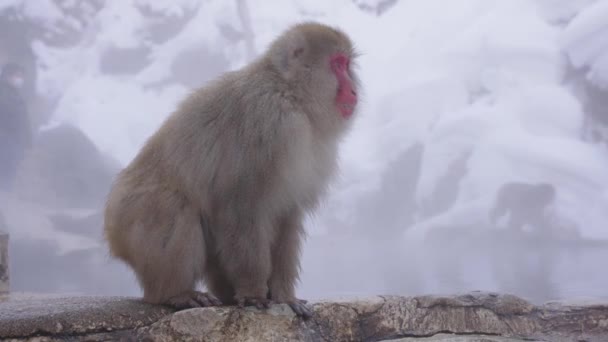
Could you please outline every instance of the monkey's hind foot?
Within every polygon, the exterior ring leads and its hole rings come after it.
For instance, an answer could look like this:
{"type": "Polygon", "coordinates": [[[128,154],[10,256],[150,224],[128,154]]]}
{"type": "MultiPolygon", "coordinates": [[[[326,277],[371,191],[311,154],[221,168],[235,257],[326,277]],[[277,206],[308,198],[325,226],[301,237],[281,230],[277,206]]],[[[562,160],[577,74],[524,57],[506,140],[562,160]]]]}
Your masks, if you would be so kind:
{"type": "Polygon", "coordinates": [[[269,299],[265,298],[243,297],[241,298],[236,298],[236,302],[238,306],[242,308],[246,306],[254,306],[259,309],[267,309],[269,308],[272,301],[269,299]]]}
{"type": "Polygon", "coordinates": [[[173,297],[168,300],[165,304],[180,310],[192,308],[202,307],[221,306],[222,302],[212,295],[208,293],[205,293],[197,291],[189,291],[173,297]]]}
{"type": "Polygon", "coordinates": [[[312,311],[308,308],[306,300],[299,299],[295,299],[295,301],[285,302],[289,305],[296,315],[301,317],[304,319],[308,319],[312,317],[312,311]]]}
{"type": "Polygon", "coordinates": [[[273,300],[273,303],[281,304],[285,304],[289,305],[296,315],[304,319],[308,319],[312,317],[312,312],[307,305],[307,300],[295,298],[291,300],[273,300]]]}

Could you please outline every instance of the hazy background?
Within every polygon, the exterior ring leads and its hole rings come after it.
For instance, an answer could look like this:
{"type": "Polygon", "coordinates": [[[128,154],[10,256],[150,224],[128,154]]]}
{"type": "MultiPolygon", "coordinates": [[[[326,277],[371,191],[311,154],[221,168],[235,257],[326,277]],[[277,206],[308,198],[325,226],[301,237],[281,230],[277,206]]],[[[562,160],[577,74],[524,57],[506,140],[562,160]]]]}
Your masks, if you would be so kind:
{"type": "Polygon", "coordinates": [[[21,165],[14,192],[0,194],[0,207],[10,235],[12,291],[131,295],[140,293],[128,268],[109,258],[101,238],[101,208],[113,175],[128,163],[149,136],[189,91],[224,71],[238,68],[257,56],[287,26],[305,19],[339,26],[353,38],[360,52],[359,71],[365,88],[355,127],[341,146],[341,172],[321,210],[308,221],[309,238],[304,250],[302,281],[298,296],[315,299],[349,295],[447,293],[472,290],[507,291],[537,302],[572,297],[608,297],[608,157],[606,127],[608,120],[608,0],[277,0],[269,1],[187,0],[5,0],[0,2],[0,62],[18,61],[28,69],[26,95],[37,139],[21,165]],[[555,225],[514,231],[487,221],[498,187],[509,182],[552,183],[558,194],[551,208],[555,225]]]}

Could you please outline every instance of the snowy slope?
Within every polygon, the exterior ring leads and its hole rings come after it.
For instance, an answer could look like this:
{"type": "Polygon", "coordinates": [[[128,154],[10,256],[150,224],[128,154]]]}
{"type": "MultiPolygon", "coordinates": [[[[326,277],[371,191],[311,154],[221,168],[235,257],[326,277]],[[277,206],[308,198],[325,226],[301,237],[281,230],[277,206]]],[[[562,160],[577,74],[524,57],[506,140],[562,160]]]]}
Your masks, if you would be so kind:
{"type": "Polygon", "coordinates": [[[585,67],[589,69],[587,76],[593,82],[607,90],[608,88],[608,2],[604,1],[599,1],[583,9],[579,15],[570,22],[563,35],[562,40],[563,47],[566,51],[573,64],[577,67],[585,67]]]}
{"type": "MultiPolygon", "coordinates": [[[[82,31],[76,45],[59,48],[38,40],[33,46],[39,59],[39,91],[58,101],[53,120],[74,122],[102,148],[125,164],[194,84],[179,79],[179,64],[189,60],[189,74],[202,74],[197,85],[223,71],[240,67],[253,55],[261,53],[278,32],[300,20],[316,20],[341,27],[353,37],[362,56],[358,62],[365,89],[357,123],[343,145],[341,174],[324,211],[314,222],[314,231],[327,231],[334,224],[349,225],[360,200],[373,196],[389,163],[417,141],[425,145],[420,182],[415,197],[421,203],[429,200],[450,163],[467,154],[467,172],[459,182],[456,204],[438,215],[449,221],[476,204],[487,207],[495,190],[506,181],[550,181],[558,186],[558,206],[567,218],[581,226],[585,237],[608,238],[608,232],[603,225],[607,218],[608,160],[604,148],[580,139],[584,116],[579,101],[561,83],[565,65],[564,50],[575,66],[589,66],[589,77],[599,84],[607,82],[606,1],[530,0],[399,1],[379,17],[358,5],[374,6],[375,2],[274,0],[261,3],[212,0],[201,2],[184,0],[176,1],[128,0],[107,2],[97,15],[85,15],[88,21],[77,21],[51,1],[8,1],[21,6],[22,14],[45,22],[48,27],[74,27],[82,31]],[[138,60],[140,64],[130,72],[110,73],[103,71],[104,56],[116,49],[142,50],[145,57],[138,60]],[[179,23],[179,29],[161,39],[153,36],[156,23],[162,21],[179,23]],[[246,24],[252,28],[253,46],[238,37],[246,24]],[[238,4],[248,3],[249,25],[239,14],[238,4]],[[574,18],[565,28],[561,23],[574,18]],[[209,67],[215,59],[222,61],[209,67]]],[[[464,215],[464,224],[473,216],[464,215]]]]}

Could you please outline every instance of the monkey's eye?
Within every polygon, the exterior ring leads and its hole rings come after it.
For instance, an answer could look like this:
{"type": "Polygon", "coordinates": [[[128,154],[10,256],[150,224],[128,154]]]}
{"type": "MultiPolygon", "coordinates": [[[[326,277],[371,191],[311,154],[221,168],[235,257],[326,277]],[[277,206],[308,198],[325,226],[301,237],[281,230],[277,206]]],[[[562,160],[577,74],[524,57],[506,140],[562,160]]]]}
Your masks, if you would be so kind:
{"type": "Polygon", "coordinates": [[[348,68],[350,62],[347,57],[341,54],[339,54],[334,56],[331,60],[331,66],[334,71],[343,71],[348,68]]]}

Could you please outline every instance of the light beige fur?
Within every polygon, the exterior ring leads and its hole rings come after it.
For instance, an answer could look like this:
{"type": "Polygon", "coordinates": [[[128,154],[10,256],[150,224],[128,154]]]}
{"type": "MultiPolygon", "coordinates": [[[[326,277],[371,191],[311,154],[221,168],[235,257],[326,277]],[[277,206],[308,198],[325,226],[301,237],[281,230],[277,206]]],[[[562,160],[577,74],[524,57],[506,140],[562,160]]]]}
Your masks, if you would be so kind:
{"type": "MultiPolygon", "coordinates": [[[[355,59],[351,40],[339,30],[315,22],[295,25],[279,37],[260,58],[240,70],[227,73],[211,83],[193,92],[150,138],[135,158],[118,176],[110,192],[105,212],[105,234],[112,254],[132,267],[144,291],[144,300],[154,303],[164,303],[179,307],[218,305],[217,296],[224,304],[267,305],[268,301],[288,303],[301,315],[309,314],[302,302],[296,299],[294,289],[298,278],[300,246],[303,234],[302,219],[304,214],[314,209],[335,171],[338,142],[350,125],[351,120],[340,116],[335,104],[338,83],[329,66],[329,56],[338,52],[355,59]],[[212,294],[196,292],[195,287],[201,280],[212,294]]],[[[353,70],[348,71],[357,87],[358,82],[353,70]]]]}

